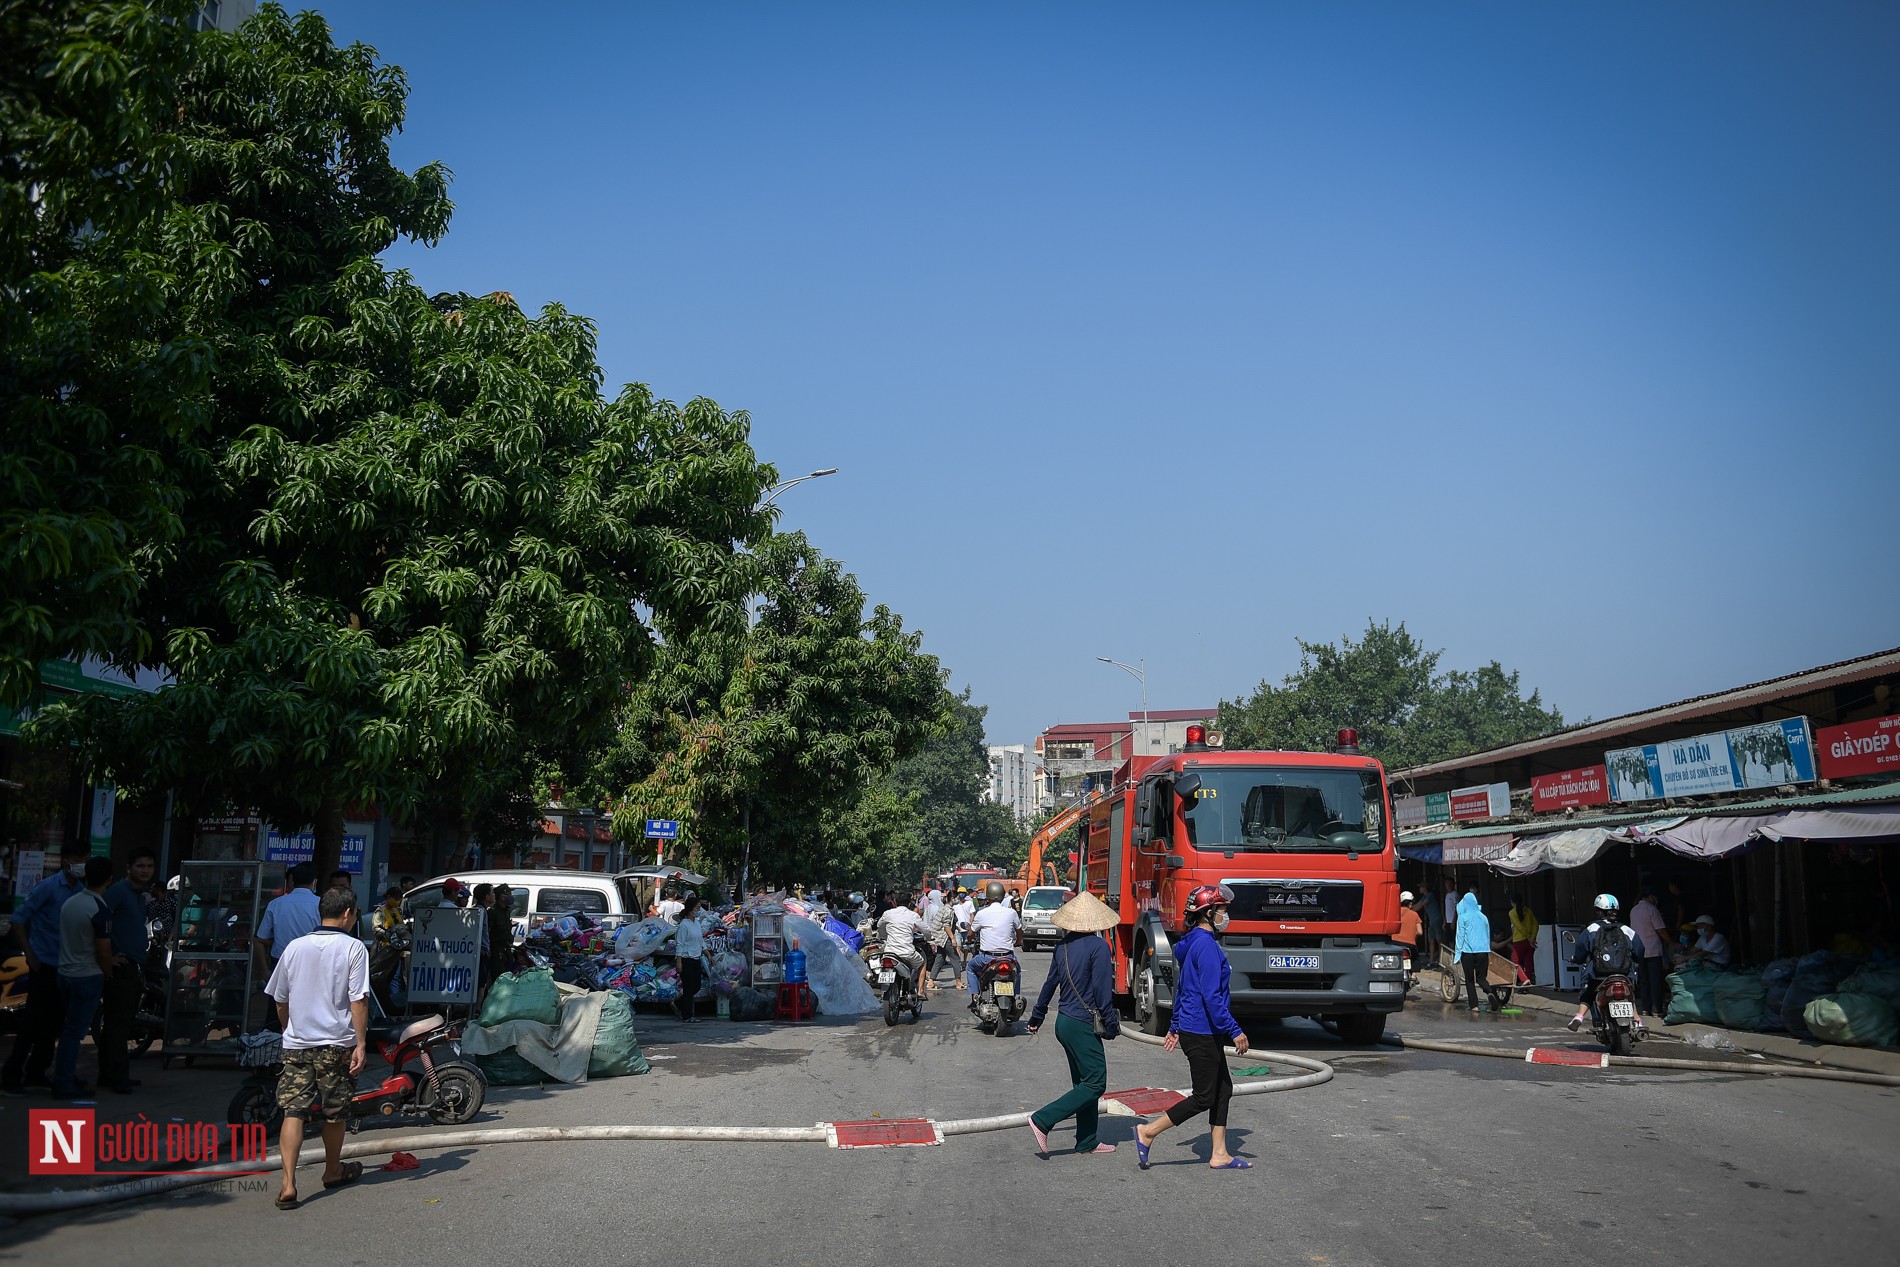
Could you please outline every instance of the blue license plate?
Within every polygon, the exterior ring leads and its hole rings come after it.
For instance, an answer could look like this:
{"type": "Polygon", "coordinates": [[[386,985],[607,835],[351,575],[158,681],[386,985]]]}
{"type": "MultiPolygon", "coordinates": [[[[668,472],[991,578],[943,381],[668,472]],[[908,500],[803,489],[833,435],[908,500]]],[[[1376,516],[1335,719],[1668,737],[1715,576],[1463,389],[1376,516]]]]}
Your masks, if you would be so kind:
{"type": "Polygon", "coordinates": [[[1268,955],[1268,969],[1291,970],[1305,970],[1316,971],[1321,968],[1319,956],[1309,955],[1268,955]]]}

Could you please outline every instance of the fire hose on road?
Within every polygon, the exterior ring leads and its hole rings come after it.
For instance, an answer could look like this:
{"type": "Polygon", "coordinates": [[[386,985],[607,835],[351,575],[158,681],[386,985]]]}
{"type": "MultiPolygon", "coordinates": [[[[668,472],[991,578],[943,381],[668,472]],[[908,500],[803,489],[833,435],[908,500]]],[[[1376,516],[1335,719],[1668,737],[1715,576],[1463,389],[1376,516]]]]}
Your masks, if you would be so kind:
{"type": "MultiPolygon", "coordinates": [[[[472,1130],[432,1130],[394,1136],[347,1140],[342,1149],[342,1159],[382,1156],[401,1151],[437,1150],[499,1144],[651,1141],[827,1144],[830,1138],[826,1123],[803,1127],[616,1125],[552,1127],[497,1127],[472,1130]]],[[[144,1198],[225,1179],[277,1173],[282,1160],[274,1154],[264,1162],[236,1162],[78,1191],[12,1194],[0,1194],[0,1216],[27,1217],[144,1198]]],[[[1322,1061],[1284,1053],[1254,1050],[1247,1057],[1306,1070],[1298,1074],[1235,1083],[1234,1095],[1264,1094],[1310,1087],[1331,1080],[1335,1071],[1322,1061]]],[[[944,1137],[1020,1128],[1028,1122],[1029,1113],[1019,1112],[976,1118],[943,1121],[934,1124],[944,1137]]],[[[323,1163],[322,1144],[311,1143],[299,1155],[299,1166],[323,1163]]],[[[1164,1040],[1125,1031],[1122,1036],[1157,1046],[1164,1040]]]]}
{"type": "MultiPolygon", "coordinates": [[[[1900,1086],[1900,1077],[1849,1070],[1800,1066],[1757,1065],[1705,1060],[1651,1057],[1606,1055],[1603,1059],[1609,1066],[1704,1072],[1732,1073],[1826,1080],[1892,1087],[1900,1086]]],[[[1469,1044],[1395,1036],[1389,1036],[1381,1040],[1384,1044],[1408,1049],[1526,1061],[1534,1049],[1500,1049],[1469,1044]]]]}

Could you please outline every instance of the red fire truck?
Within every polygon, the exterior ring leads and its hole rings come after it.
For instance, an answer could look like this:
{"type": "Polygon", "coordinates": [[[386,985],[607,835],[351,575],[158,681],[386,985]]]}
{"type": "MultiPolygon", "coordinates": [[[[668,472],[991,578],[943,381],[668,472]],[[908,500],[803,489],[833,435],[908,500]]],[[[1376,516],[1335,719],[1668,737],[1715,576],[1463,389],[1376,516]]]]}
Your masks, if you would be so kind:
{"type": "Polygon", "coordinates": [[[1377,761],[1358,752],[1355,732],[1343,729],[1333,752],[1229,751],[1209,744],[1203,727],[1192,726],[1183,752],[1163,757],[1136,757],[1122,767],[1115,789],[1092,807],[1085,824],[1080,884],[1122,915],[1109,935],[1115,949],[1116,987],[1128,1014],[1149,1034],[1165,1033],[1175,968],[1170,947],[1184,931],[1184,901],[1198,884],[1227,884],[1235,894],[1222,944],[1233,968],[1232,999],[1236,1015],[1262,1017],[1308,1016],[1333,1019],[1348,1042],[1374,1042],[1404,999],[1403,949],[1392,940],[1399,928],[1395,835],[1384,771],[1377,761]]]}

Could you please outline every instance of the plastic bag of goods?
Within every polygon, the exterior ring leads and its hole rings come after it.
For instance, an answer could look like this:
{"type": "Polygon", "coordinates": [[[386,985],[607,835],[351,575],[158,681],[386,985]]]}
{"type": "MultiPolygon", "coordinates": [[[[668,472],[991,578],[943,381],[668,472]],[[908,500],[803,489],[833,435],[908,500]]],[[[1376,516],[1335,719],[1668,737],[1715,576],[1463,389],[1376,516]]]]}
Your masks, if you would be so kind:
{"type": "Polygon", "coordinates": [[[1754,1031],[1763,1028],[1768,1014],[1766,1008],[1766,988],[1758,977],[1741,973],[1723,973],[1718,976],[1712,987],[1712,994],[1720,1023],[1730,1029],[1754,1031]]]}
{"type": "Polygon", "coordinates": [[[1765,1008],[1773,1024],[1779,1024],[1786,991],[1794,976],[1798,960],[1791,956],[1773,960],[1762,970],[1761,979],[1766,990],[1765,1008]]]}
{"type": "Polygon", "coordinates": [[[634,1015],[631,1003],[625,994],[615,990],[603,1005],[588,1063],[588,1078],[636,1075],[648,1072],[649,1066],[640,1049],[634,1027],[634,1015]]]}
{"type": "Polygon", "coordinates": [[[648,918],[622,928],[616,936],[614,942],[615,952],[627,959],[651,958],[674,933],[674,927],[657,918],[648,918]]]}
{"type": "Polygon", "coordinates": [[[744,955],[734,952],[727,952],[714,957],[710,980],[715,991],[720,994],[729,995],[745,981],[747,973],[747,962],[744,955]]]}
{"type": "Polygon", "coordinates": [[[555,985],[553,972],[549,968],[539,967],[520,973],[504,973],[492,983],[477,1020],[478,1025],[490,1027],[517,1020],[528,1020],[553,1026],[559,1024],[559,993],[555,985]]]}
{"type": "Polygon", "coordinates": [[[1815,1038],[1828,1043],[1861,1046],[1893,1047],[1900,1042],[1900,1017],[1896,1017],[1895,1009],[1879,996],[1872,994],[1849,993],[1818,996],[1804,1007],[1804,1021],[1815,1038]]]}
{"type": "Polygon", "coordinates": [[[1866,966],[1853,973],[1842,982],[1837,994],[1865,994],[1880,998],[1900,1012],[1900,968],[1866,966]]]}
{"type": "Polygon", "coordinates": [[[1714,995],[1715,981],[1722,975],[1718,970],[1691,965],[1667,976],[1669,1001],[1664,1021],[1669,1024],[1693,1023],[1713,1025],[1721,1023],[1714,995]]]}
{"type": "Polygon", "coordinates": [[[1854,966],[1853,961],[1842,959],[1826,949],[1802,957],[1784,996],[1781,1018],[1786,1030],[1798,1037],[1808,1037],[1810,1032],[1805,1021],[1805,1009],[1808,1003],[1821,996],[1835,993],[1854,966]]]}
{"type": "Polygon", "coordinates": [[[859,1015],[878,1011],[881,1004],[864,979],[862,961],[848,954],[815,923],[807,919],[788,914],[785,921],[786,936],[806,952],[808,983],[821,1011],[828,1015],[859,1015]]]}
{"type": "Polygon", "coordinates": [[[773,990],[740,986],[734,990],[729,1010],[730,1018],[735,1021],[768,1021],[775,1018],[777,1006],[777,993],[773,990]]]}

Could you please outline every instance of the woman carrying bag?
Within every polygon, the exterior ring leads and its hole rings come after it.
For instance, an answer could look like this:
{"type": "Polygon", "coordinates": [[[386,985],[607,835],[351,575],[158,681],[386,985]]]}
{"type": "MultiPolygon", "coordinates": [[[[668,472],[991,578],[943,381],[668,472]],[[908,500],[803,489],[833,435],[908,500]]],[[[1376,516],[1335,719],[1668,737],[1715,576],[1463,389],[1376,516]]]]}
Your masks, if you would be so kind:
{"type": "Polygon", "coordinates": [[[1184,907],[1188,931],[1174,946],[1178,980],[1165,1050],[1182,1049],[1189,1061],[1193,1093],[1155,1121],[1136,1126],[1136,1145],[1139,1168],[1149,1169],[1149,1150],[1162,1133],[1204,1112],[1209,1114],[1212,1144],[1211,1169],[1249,1169],[1252,1162],[1230,1155],[1226,1142],[1227,1113],[1233,1085],[1224,1050],[1228,1037],[1242,1055],[1250,1049],[1247,1036],[1232,1016],[1230,1002],[1231,967],[1216,937],[1227,925],[1227,908],[1235,896],[1227,885],[1201,885],[1192,890],[1184,907]]]}
{"type": "Polygon", "coordinates": [[[1119,1018],[1114,1005],[1110,949],[1098,934],[1120,922],[1116,913],[1089,893],[1081,893],[1064,904],[1051,919],[1066,935],[1052,952],[1050,971],[1026,1026],[1032,1035],[1040,1028],[1058,986],[1062,989],[1055,1033],[1066,1055],[1073,1085],[1069,1092],[1032,1113],[1029,1123],[1039,1154],[1048,1154],[1047,1132],[1072,1115],[1077,1121],[1076,1153],[1113,1153],[1115,1145],[1098,1142],[1098,1101],[1108,1088],[1103,1040],[1118,1036],[1119,1018]]]}

